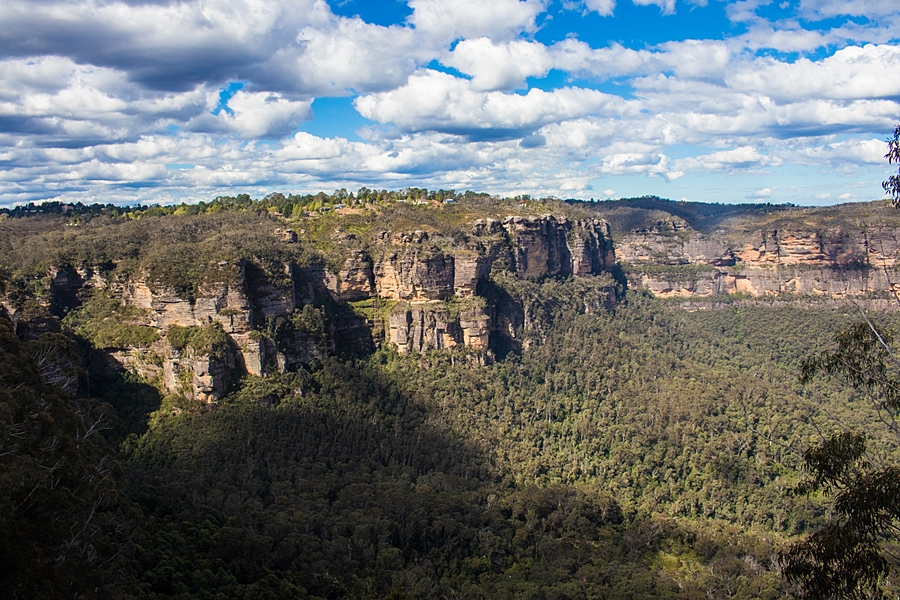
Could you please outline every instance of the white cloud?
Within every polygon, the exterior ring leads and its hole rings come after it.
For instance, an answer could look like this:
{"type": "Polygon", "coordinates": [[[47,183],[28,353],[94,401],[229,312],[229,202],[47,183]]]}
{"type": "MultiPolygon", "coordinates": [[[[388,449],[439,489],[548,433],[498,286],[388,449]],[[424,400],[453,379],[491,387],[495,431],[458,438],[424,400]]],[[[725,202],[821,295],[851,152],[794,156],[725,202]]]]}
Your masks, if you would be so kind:
{"type": "MultiPolygon", "coordinates": [[[[412,0],[409,21],[386,27],[332,14],[325,0],[106,1],[10,0],[0,4],[0,160],[4,161],[0,202],[41,197],[86,197],[114,188],[121,198],[145,198],[142,193],[208,198],[218,186],[326,186],[345,179],[389,187],[422,184],[526,193],[581,193],[607,176],[632,175],[671,181],[694,174],[772,172],[787,164],[843,175],[884,165],[884,141],[900,113],[900,15],[891,3],[871,1],[802,0],[800,7],[782,7],[788,17],[774,22],[759,16],[766,0],[744,0],[727,5],[728,16],[747,33],[724,40],[679,40],[636,49],[612,42],[595,48],[575,35],[547,45],[533,39],[539,27],[557,17],[546,0],[412,0]],[[378,123],[368,129],[365,142],[295,133],[298,123],[310,117],[313,97],[358,95],[353,103],[361,115],[378,123]],[[545,76],[557,69],[568,83],[551,90],[527,89],[528,78],[545,76]],[[803,18],[831,18],[857,14],[873,20],[862,24],[838,18],[834,27],[805,30],[803,18]],[[704,155],[670,159],[672,146],[703,148],[704,155]],[[469,80],[425,68],[433,59],[461,71],[469,80]],[[230,81],[244,84],[219,111],[220,95],[230,81]],[[625,97],[586,88],[613,79],[625,97]],[[790,61],[758,49],[801,53],[790,61]],[[146,192],[121,186],[141,181],[150,186],[146,192]],[[165,169],[167,164],[193,164],[194,169],[165,169]]],[[[612,16],[614,0],[572,0],[563,8],[612,16]]],[[[677,8],[673,0],[638,0],[670,15],[677,8]]],[[[605,24],[615,39],[616,23],[612,17],[605,24]]],[[[782,197],[788,188],[769,184],[782,197]]]]}
{"type": "Polygon", "coordinates": [[[576,88],[563,88],[549,93],[536,88],[523,95],[494,92],[481,92],[473,89],[469,81],[436,71],[425,70],[411,76],[407,85],[389,92],[360,96],[353,104],[364,117],[382,123],[391,123],[405,131],[432,130],[481,138],[521,136],[550,123],[555,123],[591,114],[613,113],[622,100],[596,91],[576,88]]]}
{"type": "Polygon", "coordinates": [[[809,98],[857,99],[890,98],[900,96],[900,47],[889,45],[867,45],[863,47],[850,47],[839,50],[827,58],[817,61],[801,58],[792,63],[782,62],[769,58],[743,62],[727,80],[734,90],[759,93],[782,101],[809,98]]]}
{"type": "Polygon", "coordinates": [[[235,93],[228,101],[226,110],[222,110],[216,115],[204,113],[187,124],[187,128],[196,131],[229,133],[236,134],[244,138],[257,138],[286,135],[295,129],[298,123],[309,118],[311,114],[311,101],[290,101],[277,94],[266,92],[247,93],[241,90],[235,93]]]}
{"type": "Polygon", "coordinates": [[[750,194],[746,196],[749,199],[765,199],[771,197],[773,193],[772,189],[768,187],[765,187],[750,194]]]}
{"type": "Polygon", "coordinates": [[[873,19],[898,13],[897,3],[893,0],[800,0],[800,11],[808,18],[824,19],[844,15],[865,17],[873,19]]]}
{"type": "Polygon", "coordinates": [[[667,15],[675,14],[675,0],[631,0],[635,5],[648,6],[658,6],[660,9],[662,14],[667,15]]]}
{"type": "Polygon", "coordinates": [[[518,40],[499,45],[484,36],[478,39],[461,41],[443,62],[472,77],[472,87],[476,90],[506,90],[525,87],[525,78],[546,75],[553,66],[554,61],[547,47],[541,43],[518,40]]]}
{"type": "Polygon", "coordinates": [[[785,154],[792,163],[810,165],[826,165],[834,169],[841,168],[845,169],[859,166],[880,165],[885,164],[886,143],[878,139],[855,139],[845,141],[815,144],[791,144],[785,150],[785,154]]]}
{"type": "Polygon", "coordinates": [[[131,4],[90,0],[75,5],[64,0],[46,0],[39,3],[11,0],[0,4],[0,57],[67,56],[78,63],[114,69],[147,88],[181,92],[201,86],[218,86],[229,80],[248,80],[268,91],[307,97],[323,93],[345,94],[350,90],[373,91],[400,85],[420,60],[428,63],[442,45],[401,25],[385,27],[332,15],[325,0],[274,0],[261,3],[254,0],[205,0],[201,2],[164,1],[131,4]]]}
{"type": "Polygon", "coordinates": [[[65,54],[80,63],[114,68],[129,72],[132,79],[160,89],[183,90],[210,80],[221,80],[231,74],[263,61],[280,47],[291,44],[296,31],[305,25],[322,21],[330,13],[322,0],[277,1],[261,3],[250,0],[207,0],[203,2],[159,2],[132,4],[91,0],[74,4],[61,0],[53,0],[37,3],[20,0],[9,0],[0,5],[0,36],[4,41],[2,53],[6,56],[30,56],[46,54],[65,54]]]}
{"type": "Polygon", "coordinates": [[[755,147],[745,146],[728,150],[677,160],[674,164],[675,169],[683,171],[729,171],[762,167],[771,166],[778,166],[782,164],[781,158],[761,154],[755,147]]]}
{"type": "Polygon", "coordinates": [[[772,0],[738,0],[727,5],[725,9],[729,20],[735,23],[741,23],[752,22],[758,20],[756,11],[759,7],[771,4],[772,0]]]}
{"type": "Polygon", "coordinates": [[[385,27],[365,23],[359,19],[334,19],[329,27],[306,26],[297,35],[296,48],[292,46],[281,49],[263,68],[266,74],[257,80],[262,84],[270,83],[269,87],[275,89],[283,88],[310,95],[344,95],[350,90],[361,92],[387,90],[403,84],[419,62],[428,62],[434,55],[433,48],[422,44],[421,38],[408,28],[395,26],[385,27]],[[295,83],[285,82],[289,77],[296,77],[295,83]]]}
{"type": "Polygon", "coordinates": [[[460,38],[470,39],[484,36],[499,40],[507,40],[515,37],[521,32],[536,32],[536,17],[547,8],[545,0],[492,0],[488,2],[481,0],[408,0],[408,4],[414,11],[408,20],[417,30],[431,37],[447,43],[460,38]]]}
{"type": "Polygon", "coordinates": [[[594,11],[603,16],[612,16],[616,5],[615,0],[585,0],[584,4],[589,11],[594,11]]]}

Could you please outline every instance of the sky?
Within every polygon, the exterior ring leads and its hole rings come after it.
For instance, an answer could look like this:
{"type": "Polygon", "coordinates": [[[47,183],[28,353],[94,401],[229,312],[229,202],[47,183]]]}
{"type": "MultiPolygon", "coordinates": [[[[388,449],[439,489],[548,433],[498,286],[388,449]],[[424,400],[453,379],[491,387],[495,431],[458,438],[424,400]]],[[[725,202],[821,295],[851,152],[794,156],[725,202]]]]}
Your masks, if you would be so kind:
{"type": "Polygon", "coordinates": [[[336,189],[424,187],[565,198],[600,199],[649,195],[697,201],[826,204],[883,198],[881,182],[897,170],[885,161],[886,141],[900,121],[900,2],[894,0],[162,0],[4,0],[0,5],[0,206],[50,200],[130,204],[208,201],[218,195],[331,192],[336,189]]]}

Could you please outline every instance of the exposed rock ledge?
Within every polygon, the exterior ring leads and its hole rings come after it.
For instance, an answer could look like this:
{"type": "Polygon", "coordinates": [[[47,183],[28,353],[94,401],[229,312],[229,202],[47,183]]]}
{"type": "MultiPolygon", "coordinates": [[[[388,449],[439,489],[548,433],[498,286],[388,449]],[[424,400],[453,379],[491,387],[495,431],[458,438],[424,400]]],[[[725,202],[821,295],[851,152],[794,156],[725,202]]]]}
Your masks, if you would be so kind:
{"type": "Polygon", "coordinates": [[[630,281],[660,297],[694,299],[710,298],[724,294],[754,297],[801,296],[824,299],[866,298],[890,293],[900,281],[900,242],[900,230],[884,227],[861,229],[855,231],[833,230],[761,230],[739,234],[701,234],[686,227],[635,231],[623,237],[616,247],[616,255],[630,273],[630,281]]]}

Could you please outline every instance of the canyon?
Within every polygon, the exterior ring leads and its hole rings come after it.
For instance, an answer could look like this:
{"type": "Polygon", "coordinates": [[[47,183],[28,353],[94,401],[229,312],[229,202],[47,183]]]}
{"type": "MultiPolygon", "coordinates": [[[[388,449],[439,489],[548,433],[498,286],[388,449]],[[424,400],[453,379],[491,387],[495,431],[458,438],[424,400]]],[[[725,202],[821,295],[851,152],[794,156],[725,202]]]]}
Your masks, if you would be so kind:
{"type": "MultiPolygon", "coordinates": [[[[408,218],[404,226],[360,227],[369,223],[333,215],[292,223],[269,216],[255,224],[272,249],[268,258],[231,250],[204,263],[173,254],[159,264],[128,268],[82,260],[53,265],[43,276],[3,295],[3,310],[25,337],[60,329],[62,318],[91,298],[110,299],[117,307],[90,327],[110,333],[95,336],[114,368],[132,370],[169,393],[204,402],[216,402],[240,374],[260,376],[287,371],[334,354],[361,355],[383,346],[404,355],[454,349],[460,359],[486,365],[508,350],[527,348],[540,333],[540,315],[557,300],[542,297],[541,281],[582,281],[561,293],[584,314],[612,310],[628,288],[644,290],[678,308],[700,310],[752,303],[830,306],[852,301],[868,309],[893,310],[900,257],[900,225],[878,204],[875,216],[846,218],[847,210],[760,207],[756,213],[725,211],[723,216],[690,216],[683,204],[651,199],[642,204],[615,203],[542,205],[539,210],[510,206],[443,225],[432,216],[443,208],[427,208],[420,223],[408,218]],[[182,261],[199,273],[190,286],[167,279],[168,261],[182,261]],[[45,288],[41,295],[21,292],[30,285],[45,288]]],[[[191,252],[197,241],[178,249],[191,252]]]]}

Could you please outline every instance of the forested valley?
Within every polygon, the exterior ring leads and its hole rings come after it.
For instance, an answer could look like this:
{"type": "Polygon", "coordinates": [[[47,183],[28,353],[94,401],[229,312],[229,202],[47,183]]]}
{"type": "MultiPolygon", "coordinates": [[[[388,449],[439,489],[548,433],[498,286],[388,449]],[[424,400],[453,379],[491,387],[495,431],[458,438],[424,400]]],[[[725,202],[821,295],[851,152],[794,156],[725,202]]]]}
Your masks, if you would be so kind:
{"type": "MultiPolygon", "coordinates": [[[[756,302],[746,294],[715,294],[715,307],[697,310],[637,286],[635,272],[683,280],[691,265],[634,268],[620,261],[579,277],[575,268],[537,277],[515,275],[523,250],[497,255],[471,298],[450,292],[424,309],[411,300],[349,299],[311,282],[312,272],[339,270],[385,231],[426,231],[385,250],[386,262],[402,246],[432,261],[451,245],[458,263],[474,247],[459,225],[517,211],[532,199],[495,200],[475,196],[442,207],[382,206],[342,217],[286,199],[289,209],[223,199],[211,214],[101,207],[60,214],[12,214],[0,223],[0,265],[5,297],[0,335],[0,581],[10,598],[310,598],[459,599],[792,598],[797,592],[781,575],[783,549],[826,523],[831,508],[825,496],[799,493],[805,447],[843,428],[879,432],[879,417],[865,398],[838,380],[822,377],[801,385],[802,362],[832,346],[834,335],[859,321],[865,302],[814,303],[791,293],[756,302]],[[157,296],[198,311],[210,289],[248,289],[248,330],[233,325],[243,312],[223,303],[208,322],[164,321],[157,296]],[[468,341],[398,352],[394,323],[415,318],[449,323],[441,336],[468,341]],[[471,344],[466,310],[490,322],[489,348],[471,344]],[[129,305],[138,276],[145,279],[154,303],[129,305]],[[255,375],[244,357],[264,356],[255,375]],[[223,388],[195,383],[220,376],[223,388]]],[[[554,210],[579,226],[559,235],[571,246],[598,228],[584,208],[551,203],[534,208],[535,214],[554,210]]],[[[611,207],[613,247],[619,222],[640,233],[635,211],[659,230],[659,204],[611,207]]],[[[899,450],[890,438],[871,435],[872,451],[894,460],[899,450]]],[[[900,327],[896,312],[866,312],[885,332],[900,327]]],[[[498,248],[526,238],[496,233],[498,248]]],[[[678,224],[666,239],[688,239],[678,224]]],[[[765,216],[783,209],[755,208],[765,216]]]]}

